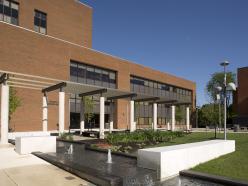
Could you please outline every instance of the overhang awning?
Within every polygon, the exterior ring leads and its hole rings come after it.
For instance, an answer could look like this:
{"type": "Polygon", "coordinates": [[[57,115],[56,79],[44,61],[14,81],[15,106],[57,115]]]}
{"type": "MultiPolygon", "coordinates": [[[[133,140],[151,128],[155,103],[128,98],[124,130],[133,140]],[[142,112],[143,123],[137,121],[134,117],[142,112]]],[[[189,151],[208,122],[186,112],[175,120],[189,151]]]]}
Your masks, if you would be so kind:
{"type": "Polygon", "coordinates": [[[66,93],[79,95],[80,96],[97,95],[101,95],[108,100],[125,99],[131,99],[137,102],[146,102],[170,105],[184,105],[182,104],[188,105],[193,103],[187,102],[182,102],[176,99],[170,99],[165,96],[155,96],[132,92],[130,91],[124,91],[119,89],[107,88],[99,86],[92,85],[74,82],[45,77],[33,75],[0,70],[0,79],[6,81],[9,86],[20,88],[24,88],[38,90],[44,93],[53,91],[62,90],[66,93]]]}

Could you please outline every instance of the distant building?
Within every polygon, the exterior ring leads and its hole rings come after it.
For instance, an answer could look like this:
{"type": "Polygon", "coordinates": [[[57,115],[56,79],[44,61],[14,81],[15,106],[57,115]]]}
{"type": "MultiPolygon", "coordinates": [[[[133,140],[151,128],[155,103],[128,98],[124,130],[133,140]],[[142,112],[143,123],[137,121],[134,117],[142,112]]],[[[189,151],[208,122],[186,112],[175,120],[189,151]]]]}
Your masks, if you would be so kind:
{"type": "Polygon", "coordinates": [[[237,91],[234,98],[234,108],[237,114],[237,116],[234,120],[234,124],[247,125],[248,127],[248,67],[242,67],[244,68],[240,68],[237,70],[237,74],[238,86],[237,91]]]}

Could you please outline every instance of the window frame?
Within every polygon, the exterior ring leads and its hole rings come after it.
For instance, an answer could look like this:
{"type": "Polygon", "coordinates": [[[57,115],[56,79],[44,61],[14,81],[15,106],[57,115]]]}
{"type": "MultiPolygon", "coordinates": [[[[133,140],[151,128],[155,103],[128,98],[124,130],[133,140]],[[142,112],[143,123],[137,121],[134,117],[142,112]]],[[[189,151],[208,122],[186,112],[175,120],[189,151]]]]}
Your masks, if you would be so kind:
{"type": "Polygon", "coordinates": [[[34,23],[33,21],[34,27],[34,31],[36,31],[38,33],[42,34],[47,35],[48,31],[47,26],[48,21],[48,17],[47,13],[44,12],[37,9],[34,9],[34,23]],[[45,16],[45,19],[46,27],[43,27],[42,25],[42,21],[43,21],[45,20],[41,17],[44,16],[45,16]],[[36,19],[40,20],[39,21],[39,25],[36,25],[36,19]],[[45,29],[45,33],[44,33],[40,30],[42,29],[40,28],[45,29]],[[38,14],[39,16],[37,17],[36,15],[38,14]],[[39,30],[36,30],[36,26],[37,28],[39,30]]]}

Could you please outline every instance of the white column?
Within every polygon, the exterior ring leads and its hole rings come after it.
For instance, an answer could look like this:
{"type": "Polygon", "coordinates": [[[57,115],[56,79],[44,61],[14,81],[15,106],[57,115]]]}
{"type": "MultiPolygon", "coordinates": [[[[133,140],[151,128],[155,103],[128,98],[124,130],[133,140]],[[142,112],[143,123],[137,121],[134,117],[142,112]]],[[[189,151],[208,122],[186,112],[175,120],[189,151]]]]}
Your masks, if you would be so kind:
{"type": "Polygon", "coordinates": [[[65,108],[65,93],[62,91],[60,91],[59,94],[59,134],[63,133],[64,131],[64,120],[65,116],[64,114],[65,110],[64,112],[65,108]]]}
{"type": "Polygon", "coordinates": [[[100,136],[99,134],[100,139],[104,139],[104,129],[105,115],[105,98],[101,96],[100,99],[100,136]]]}
{"type": "Polygon", "coordinates": [[[84,116],[85,112],[84,113],[85,109],[85,102],[84,98],[81,99],[80,108],[80,135],[81,135],[83,131],[84,133],[85,125],[85,120],[84,122],[85,118],[84,116]]]}
{"type": "Polygon", "coordinates": [[[167,125],[167,130],[170,130],[170,122],[168,120],[167,125]]]}
{"type": "Polygon", "coordinates": [[[134,121],[134,102],[132,99],[130,102],[130,132],[134,132],[136,129],[136,123],[134,121]]]}
{"type": "Polygon", "coordinates": [[[47,97],[44,93],[43,99],[42,112],[43,110],[42,124],[43,132],[46,132],[48,128],[48,102],[47,97]]]}
{"type": "Polygon", "coordinates": [[[175,106],[173,105],[171,106],[172,112],[172,117],[171,115],[172,123],[171,130],[174,131],[175,131],[175,106]]]}
{"type": "Polygon", "coordinates": [[[112,133],[113,129],[113,120],[114,116],[113,118],[114,112],[114,102],[111,101],[110,104],[110,117],[109,121],[110,119],[109,126],[109,132],[112,133]]]}
{"type": "Polygon", "coordinates": [[[190,129],[190,112],[189,107],[186,107],[186,130],[189,131],[190,129]]]}
{"type": "Polygon", "coordinates": [[[156,131],[157,129],[157,103],[153,103],[153,130],[156,131]]]}
{"type": "Polygon", "coordinates": [[[2,84],[1,95],[1,144],[8,144],[8,131],[9,115],[9,86],[7,85],[2,84]]]}

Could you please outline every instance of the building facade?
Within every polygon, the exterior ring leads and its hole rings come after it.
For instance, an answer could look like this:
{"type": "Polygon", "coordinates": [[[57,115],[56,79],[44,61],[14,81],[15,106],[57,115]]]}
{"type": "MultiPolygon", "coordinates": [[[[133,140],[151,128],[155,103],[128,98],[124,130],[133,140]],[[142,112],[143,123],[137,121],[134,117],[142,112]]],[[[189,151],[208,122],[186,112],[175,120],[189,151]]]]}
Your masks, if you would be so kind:
{"type": "MultiPolygon", "coordinates": [[[[194,82],[152,69],[129,61],[121,58],[92,49],[92,8],[75,0],[32,0],[28,1],[22,0],[0,0],[0,39],[1,43],[0,52],[1,57],[0,66],[0,70],[15,72],[58,79],[125,91],[143,94],[158,97],[164,97],[184,103],[190,104],[194,110],[195,104],[195,92],[196,86],[194,82]]],[[[19,88],[15,88],[17,95],[21,100],[21,104],[11,117],[10,124],[11,131],[38,131],[42,130],[41,122],[42,120],[42,92],[30,89],[26,89],[20,86],[19,88]]],[[[79,128],[80,108],[80,99],[77,95],[67,94],[65,104],[65,128],[79,128]]],[[[129,129],[129,102],[124,99],[115,100],[114,119],[114,128],[121,129],[129,129]]],[[[135,102],[135,120],[137,124],[137,128],[142,128],[151,126],[152,120],[152,105],[147,102],[135,102]]],[[[58,108],[58,97],[56,93],[49,93],[49,99],[48,103],[49,109],[48,113],[49,117],[48,130],[57,130],[58,126],[58,120],[57,116],[58,108]]],[[[171,121],[171,108],[165,104],[158,104],[158,127],[165,127],[167,122],[171,121]]],[[[90,122],[97,128],[99,121],[99,96],[95,95],[90,98],[94,100],[93,112],[94,114],[90,122]]],[[[109,116],[109,103],[105,102],[105,119],[107,124],[109,116]]],[[[178,127],[185,125],[185,119],[183,116],[178,122],[178,127]]],[[[180,106],[184,111],[185,104],[180,106]]]]}
{"type": "Polygon", "coordinates": [[[235,117],[234,122],[234,124],[239,124],[248,126],[248,85],[247,81],[248,77],[248,67],[238,68],[237,73],[238,87],[234,97],[234,107],[236,114],[237,112],[237,117],[235,117]]]}

